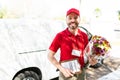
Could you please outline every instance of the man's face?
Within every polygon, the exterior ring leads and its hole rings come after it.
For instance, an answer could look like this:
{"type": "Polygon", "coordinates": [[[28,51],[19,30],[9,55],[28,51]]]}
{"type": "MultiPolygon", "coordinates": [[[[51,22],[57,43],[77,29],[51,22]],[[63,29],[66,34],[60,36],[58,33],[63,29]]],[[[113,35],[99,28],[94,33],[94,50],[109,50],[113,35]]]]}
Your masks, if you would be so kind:
{"type": "Polygon", "coordinates": [[[69,28],[73,30],[77,29],[78,25],[79,25],[80,19],[78,15],[74,13],[72,13],[68,15],[66,19],[66,20],[68,27],[69,28]]]}

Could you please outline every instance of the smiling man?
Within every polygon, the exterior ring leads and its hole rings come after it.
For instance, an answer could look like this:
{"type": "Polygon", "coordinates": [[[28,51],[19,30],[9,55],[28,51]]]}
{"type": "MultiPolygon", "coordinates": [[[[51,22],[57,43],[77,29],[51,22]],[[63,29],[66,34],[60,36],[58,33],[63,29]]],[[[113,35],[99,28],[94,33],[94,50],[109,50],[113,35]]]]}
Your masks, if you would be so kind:
{"type": "Polygon", "coordinates": [[[48,58],[52,64],[58,68],[60,72],[59,79],[60,80],[85,80],[85,71],[84,67],[86,63],[84,62],[86,62],[84,58],[84,54],[83,52],[85,48],[88,43],[88,38],[86,34],[87,33],[82,32],[79,28],[78,26],[80,22],[80,14],[79,10],[75,9],[76,8],[72,8],[68,10],[66,14],[66,22],[68,27],[64,30],[58,33],[57,34],[51,44],[49,48],[49,51],[48,58]],[[57,61],[57,60],[54,56],[58,49],[60,49],[60,61],[57,61]],[[67,67],[62,65],[63,62],[68,62],[67,67]],[[79,72],[77,72],[73,71],[73,68],[79,69],[79,72]],[[75,61],[76,59],[78,63],[78,65],[77,64],[75,61]],[[69,67],[71,68],[66,68],[69,67]],[[78,66],[79,65],[79,68],[78,66]]]}

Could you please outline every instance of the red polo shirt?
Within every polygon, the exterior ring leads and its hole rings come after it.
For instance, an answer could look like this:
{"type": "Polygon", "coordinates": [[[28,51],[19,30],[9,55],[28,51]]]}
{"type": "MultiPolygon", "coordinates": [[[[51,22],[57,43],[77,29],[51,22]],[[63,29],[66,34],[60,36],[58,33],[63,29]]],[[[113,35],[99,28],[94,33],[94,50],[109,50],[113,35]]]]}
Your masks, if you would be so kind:
{"type": "Polygon", "coordinates": [[[69,32],[68,29],[68,28],[63,31],[58,33],[55,37],[49,48],[51,50],[55,52],[57,52],[57,51],[60,47],[60,61],[68,60],[76,58],[78,58],[80,63],[82,67],[84,66],[84,62],[83,51],[88,42],[88,38],[86,34],[83,32],[79,30],[81,29],[78,30],[78,34],[76,36],[69,32]],[[77,56],[72,55],[72,51],[73,49],[78,50],[81,52],[79,57],[77,56]]]}

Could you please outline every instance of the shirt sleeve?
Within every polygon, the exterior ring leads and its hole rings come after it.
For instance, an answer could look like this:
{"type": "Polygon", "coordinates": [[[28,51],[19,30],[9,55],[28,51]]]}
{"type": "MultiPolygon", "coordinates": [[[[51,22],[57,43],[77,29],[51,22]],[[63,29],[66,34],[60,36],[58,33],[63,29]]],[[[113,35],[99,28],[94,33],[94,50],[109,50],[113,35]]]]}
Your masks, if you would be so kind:
{"type": "Polygon", "coordinates": [[[60,33],[58,33],[53,40],[49,48],[51,50],[55,52],[58,52],[56,51],[60,48],[61,40],[62,38],[60,33]]]}

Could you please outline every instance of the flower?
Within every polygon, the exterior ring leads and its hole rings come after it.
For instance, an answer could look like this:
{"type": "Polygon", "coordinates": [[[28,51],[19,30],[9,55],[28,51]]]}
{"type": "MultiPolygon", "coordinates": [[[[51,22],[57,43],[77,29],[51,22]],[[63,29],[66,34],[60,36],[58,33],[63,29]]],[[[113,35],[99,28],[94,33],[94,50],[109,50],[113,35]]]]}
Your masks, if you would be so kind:
{"type": "Polygon", "coordinates": [[[92,45],[91,50],[92,50],[92,54],[98,55],[102,56],[101,55],[103,56],[108,53],[111,47],[110,43],[104,38],[105,37],[95,35],[95,36],[92,37],[91,41],[92,45]]]}

